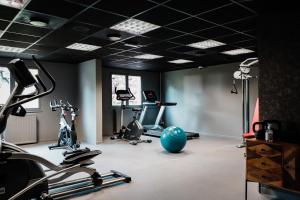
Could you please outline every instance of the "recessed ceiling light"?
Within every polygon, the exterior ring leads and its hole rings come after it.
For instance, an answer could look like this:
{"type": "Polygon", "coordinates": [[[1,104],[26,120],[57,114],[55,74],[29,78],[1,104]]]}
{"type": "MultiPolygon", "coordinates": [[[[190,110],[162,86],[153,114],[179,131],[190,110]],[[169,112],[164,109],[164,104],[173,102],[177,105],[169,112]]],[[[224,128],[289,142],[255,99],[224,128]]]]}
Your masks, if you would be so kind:
{"type": "Polygon", "coordinates": [[[177,60],[168,61],[169,63],[178,64],[182,64],[194,62],[190,60],[181,59],[177,59],[177,60]]]}
{"type": "Polygon", "coordinates": [[[32,25],[39,27],[47,27],[48,25],[48,20],[37,17],[31,17],[29,23],[32,25]]]}
{"type": "Polygon", "coordinates": [[[226,44],[224,43],[213,40],[206,40],[204,41],[198,42],[189,44],[186,46],[188,46],[201,49],[205,49],[221,46],[226,44]]]}
{"type": "Polygon", "coordinates": [[[101,48],[101,46],[97,46],[88,44],[79,43],[75,43],[73,44],[68,46],[65,48],[71,49],[85,51],[93,51],[97,49],[101,48]]]}
{"type": "Polygon", "coordinates": [[[20,48],[16,47],[6,46],[0,45],[0,51],[5,52],[22,53],[20,52],[22,52],[26,49],[23,48],[20,48]]]}
{"type": "Polygon", "coordinates": [[[126,32],[137,35],[146,33],[147,32],[151,31],[160,27],[160,26],[146,22],[139,20],[131,18],[132,19],[129,19],[113,26],[110,28],[112,29],[126,32]]]}
{"type": "Polygon", "coordinates": [[[107,34],[108,39],[112,41],[117,41],[121,39],[121,35],[118,33],[111,33],[107,34]]]}
{"type": "Polygon", "coordinates": [[[223,54],[230,55],[234,55],[245,54],[255,52],[252,50],[247,49],[243,48],[239,48],[241,49],[236,49],[222,52],[223,54]]]}
{"type": "Polygon", "coordinates": [[[141,54],[143,55],[134,56],[134,58],[141,59],[155,59],[163,57],[163,56],[151,54],[141,54]]]}
{"type": "Polygon", "coordinates": [[[28,0],[0,0],[0,4],[3,5],[10,7],[21,9],[25,4],[28,0]]]}

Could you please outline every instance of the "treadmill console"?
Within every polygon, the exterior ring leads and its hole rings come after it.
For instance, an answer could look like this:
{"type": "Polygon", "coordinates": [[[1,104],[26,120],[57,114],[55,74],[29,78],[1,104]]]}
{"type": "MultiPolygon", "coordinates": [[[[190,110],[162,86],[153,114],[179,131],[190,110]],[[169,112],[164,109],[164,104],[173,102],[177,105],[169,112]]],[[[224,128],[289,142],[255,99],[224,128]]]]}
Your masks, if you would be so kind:
{"type": "Polygon", "coordinates": [[[158,99],[154,91],[152,90],[145,90],[147,91],[143,91],[143,95],[144,97],[147,102],[156,102],[158,99]]]}

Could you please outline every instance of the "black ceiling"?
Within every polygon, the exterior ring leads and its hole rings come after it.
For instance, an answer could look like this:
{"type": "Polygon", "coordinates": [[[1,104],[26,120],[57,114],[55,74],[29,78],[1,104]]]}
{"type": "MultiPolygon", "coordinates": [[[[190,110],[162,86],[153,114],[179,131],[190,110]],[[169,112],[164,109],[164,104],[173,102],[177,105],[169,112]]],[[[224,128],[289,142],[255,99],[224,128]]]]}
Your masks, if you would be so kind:
{"type": "Polygon", "coordinates": [[[223,55],[222,51],[240,48],[246,48],[256,51],[256,4],[254,0],[143,0],[31,0],[26,6],[20,10],[0,5],[0,45],[26,48],[21,54],[14,53],[0,52],[0,57],[17,57],[28,58],[33,54],[42,60],[75,63],[94,58],[101,58],[107,67],[125,68],[141,70],[163,71],[212,65],[240,61],[251,56],[256,56],[256,53],[233,56],[223,55]],[[110,27],[129,18],[134,18],[161,26],[157,29],[138,36],[123,32],[119,32],[122,39],[117,42],[109,41],[106,34],[114,32],[110,27]],[[191,43],[202,41],[210,38],[227,44],[224,46],[203,50],[185,46],[191,43]],[[90,52],[67,49],[65,47],[76,42],[97,45],[103,48],[90,52]],[[25,20],[27,16],[37,16],[46,18],[50,21],[45,29],[30,25],[25,20]],[[132,57],[145,53],[161,55],[165,57],[153,60],[140,60],[132,57]],[[187,59],[195,62],[186,64],[171,64],[167,62],[175,59],[187,59]],[[130,47],[123,45],[127,43],[141,45],[138,47],[130,47]]]}

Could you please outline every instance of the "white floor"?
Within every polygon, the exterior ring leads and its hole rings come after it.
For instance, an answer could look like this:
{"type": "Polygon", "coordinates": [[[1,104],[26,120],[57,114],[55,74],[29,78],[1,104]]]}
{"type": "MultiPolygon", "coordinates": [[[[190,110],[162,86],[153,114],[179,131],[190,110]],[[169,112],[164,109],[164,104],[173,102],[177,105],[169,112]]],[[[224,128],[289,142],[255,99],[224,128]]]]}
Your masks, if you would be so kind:
{"type": "MultiPolygon", "coordinates": [[[[171,154],[164,151],[160,145],[159,139],[153,138],[153,143],[149,144],[140,144],[136,146],[130,145],[124,142],[106,140],[103,144],[89,147],[103,151],[103,154],[93,160],[97,163],[93,166],[100,172],[105,172],[112,169],[120,171],[131,176],[133,181],[129,184],[125,184],[101,190],[101,191],[76,198],[82,200],[183,200],[240,200],[244,199],[244,192],[245,160],[243,155],[245,149],[239,149],[234,146],[240,141],[234,139],[211,137],[202,137],[198,140],[189,140],[183,152],[178,154],[171,154]]],[[[29,151],[42,156],[54,162],[58,163],[64,158],[61,154],[62,150],[57,150],[49,151],[46,144],[22,146],[29,151]]],[[[249,200],[254,200],[265,199],[257,192],[257,184],[249,183],[249,200]]]]}

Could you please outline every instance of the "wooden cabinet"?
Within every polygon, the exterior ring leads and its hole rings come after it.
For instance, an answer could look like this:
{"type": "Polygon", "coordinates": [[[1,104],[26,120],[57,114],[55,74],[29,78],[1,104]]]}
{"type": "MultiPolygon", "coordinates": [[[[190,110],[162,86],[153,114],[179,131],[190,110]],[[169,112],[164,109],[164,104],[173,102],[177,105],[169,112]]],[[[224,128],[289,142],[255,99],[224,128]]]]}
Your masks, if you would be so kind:
{"type": "MultiPolygon", "coordinates": [[[[300,192],[300,145],[288,143],[278,142],[270,143],[263,140],[249,139],[246,142],[246,190],[247,188],[247,181],[255,182],[277,188],[291,191],[296,192],[300,192]]],[[[247,193],[246,198],[247,200],[247,193]]]]}

